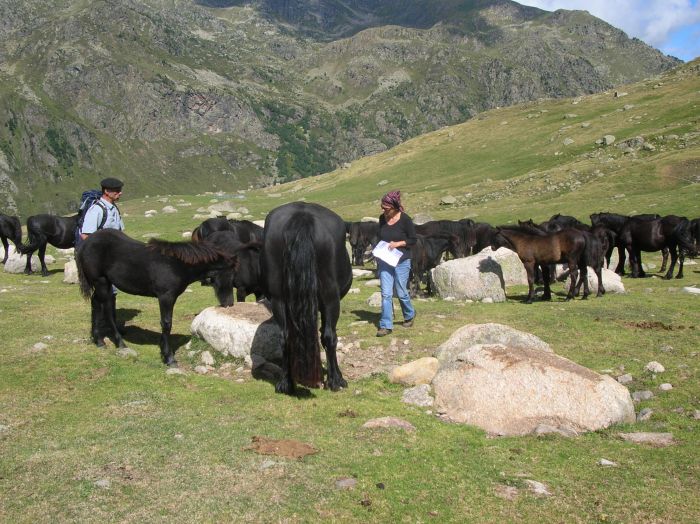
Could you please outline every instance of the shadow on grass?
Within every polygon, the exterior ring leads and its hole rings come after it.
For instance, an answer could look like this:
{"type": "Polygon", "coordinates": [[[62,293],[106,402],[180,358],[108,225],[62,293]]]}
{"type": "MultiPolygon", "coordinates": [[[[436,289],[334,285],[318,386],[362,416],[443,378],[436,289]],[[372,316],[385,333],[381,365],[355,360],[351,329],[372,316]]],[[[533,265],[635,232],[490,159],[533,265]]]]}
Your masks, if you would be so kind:
{"type": "MultiPolygon", "coordinates": [[[[123,337],[126,342],[141,345],[152,345],[159,346],[161,334],[160,332],[153,331],[133,325],[129,325],[124,327],[123,337]]],[[[169,344],[171,348],[178,348],[187,343],[191,339],[190,335],[181,335],[171,333],[169,340],[169,344]]]]}
{"type": "Polygon", "coordinates": [[[381,312],[376,312],[365,310],[357,310],[357,309],[350,312],[356,316],[356,320],[370,322],[368,323],[378,324],[381,316],[381,312]]]}

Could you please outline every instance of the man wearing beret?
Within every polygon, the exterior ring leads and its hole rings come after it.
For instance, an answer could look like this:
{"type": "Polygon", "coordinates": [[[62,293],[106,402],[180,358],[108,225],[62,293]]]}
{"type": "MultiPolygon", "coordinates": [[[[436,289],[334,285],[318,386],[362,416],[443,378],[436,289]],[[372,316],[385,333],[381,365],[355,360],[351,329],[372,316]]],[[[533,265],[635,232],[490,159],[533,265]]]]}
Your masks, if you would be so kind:
{"type": "Polygon", "coordinates": [[[102,195],[100,199],[94,202],[92,206],[88,209],[85,215],[80,233],[82,240],[84,240],[91,234],[100,229],[111,229],[124,230],[124,224],[116,204],[122,193],[123,184],[119,179],[111,178],[106,178],[101,181],[102,195]]]}

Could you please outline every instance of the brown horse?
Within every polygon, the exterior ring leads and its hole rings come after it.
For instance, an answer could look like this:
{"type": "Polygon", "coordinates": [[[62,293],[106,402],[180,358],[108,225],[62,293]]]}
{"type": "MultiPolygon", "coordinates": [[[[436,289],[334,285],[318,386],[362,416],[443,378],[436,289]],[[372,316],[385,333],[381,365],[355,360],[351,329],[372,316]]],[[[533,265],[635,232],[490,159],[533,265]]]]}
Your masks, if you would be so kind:
{"type": "Polygon", "coordinates": [[[571,283],[567,296],[567,300],[572,299],[575,295],[576,282],[580,268],[583,277],[584,299],[590,294],[587,278],[586,239],[585,233],[574,229],[566,229],[546,235],[535,234],[523,228],[515,227],[498,227],[491,241],[491,248],[495,250],[501,247],[505,247],[517,253],[527,272],[529,291],[526,301],[529,305],[534,299],[534,284],[535,268],[538,264],[542,267],[545,290],[543,300],[551,300],[551,292],[549,282],[549,264],[565,262],[569,265],[571,283]]]}

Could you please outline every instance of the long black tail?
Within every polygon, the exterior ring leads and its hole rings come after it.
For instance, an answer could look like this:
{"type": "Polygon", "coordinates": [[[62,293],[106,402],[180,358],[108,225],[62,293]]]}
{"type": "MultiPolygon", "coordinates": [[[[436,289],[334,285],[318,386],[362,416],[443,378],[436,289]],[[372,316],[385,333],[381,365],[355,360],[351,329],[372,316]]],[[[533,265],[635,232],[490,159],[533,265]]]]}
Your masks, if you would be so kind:
{"type": "Polygon", "coordinates": [[[94,287],[87,277],[84,266],[84,258],[81,254],[81,249],[79,248],[75,258],[76,262],[79,280],[80,287],[80,291],[82,295],[85,299],[90,299],[94,291],[94,287]]]}
{"type": "Polygon", "coordinates": [[[308,387],[318,387],[322,380],[320,349],[317,328],[318,304],[318,284],[316,255],[313,240],[314,224],[311,216],[304,214],[297,214],[289,221],[285,234],[285,249],[283,255],[283,292],[286,322],[285,331],[285,348],[289,364],[289,372],[293,380],[308,387]]]}
{"type": "Polygon", "coordinates": [[[26,255],[34,252],[43,244],[47,242],[46,236],[42,233],[40,229],[35,229],[31,221],[28,221],[27,226],[27,244],[21,243],[21,236],[20,239],[20,245],[16,247],[21,254],[26,255]]]}

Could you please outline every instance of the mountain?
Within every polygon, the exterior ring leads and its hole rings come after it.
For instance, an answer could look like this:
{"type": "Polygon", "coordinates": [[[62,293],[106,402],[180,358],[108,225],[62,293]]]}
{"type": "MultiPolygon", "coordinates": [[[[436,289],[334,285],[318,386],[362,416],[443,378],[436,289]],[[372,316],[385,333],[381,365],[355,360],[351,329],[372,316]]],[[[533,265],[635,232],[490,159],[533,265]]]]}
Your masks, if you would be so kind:
{"type": "Polygon", "coordinates": [[[197,0],[50,0],[42,3],[6,0],[0,7],[0,209],[25,216],[41,211],[66,212],[75,206],[80,193],[106,175],[124,178],[127,195],[222,190],[231,191],[316,175],[363,156],[378,153],[417,135],[467,120],[487,109],[533,100],[593,93],[661,73],[680,63],[583,11],[558,11],[551,13],[504,0],[256,0],[251,1],[197,0]]]}

